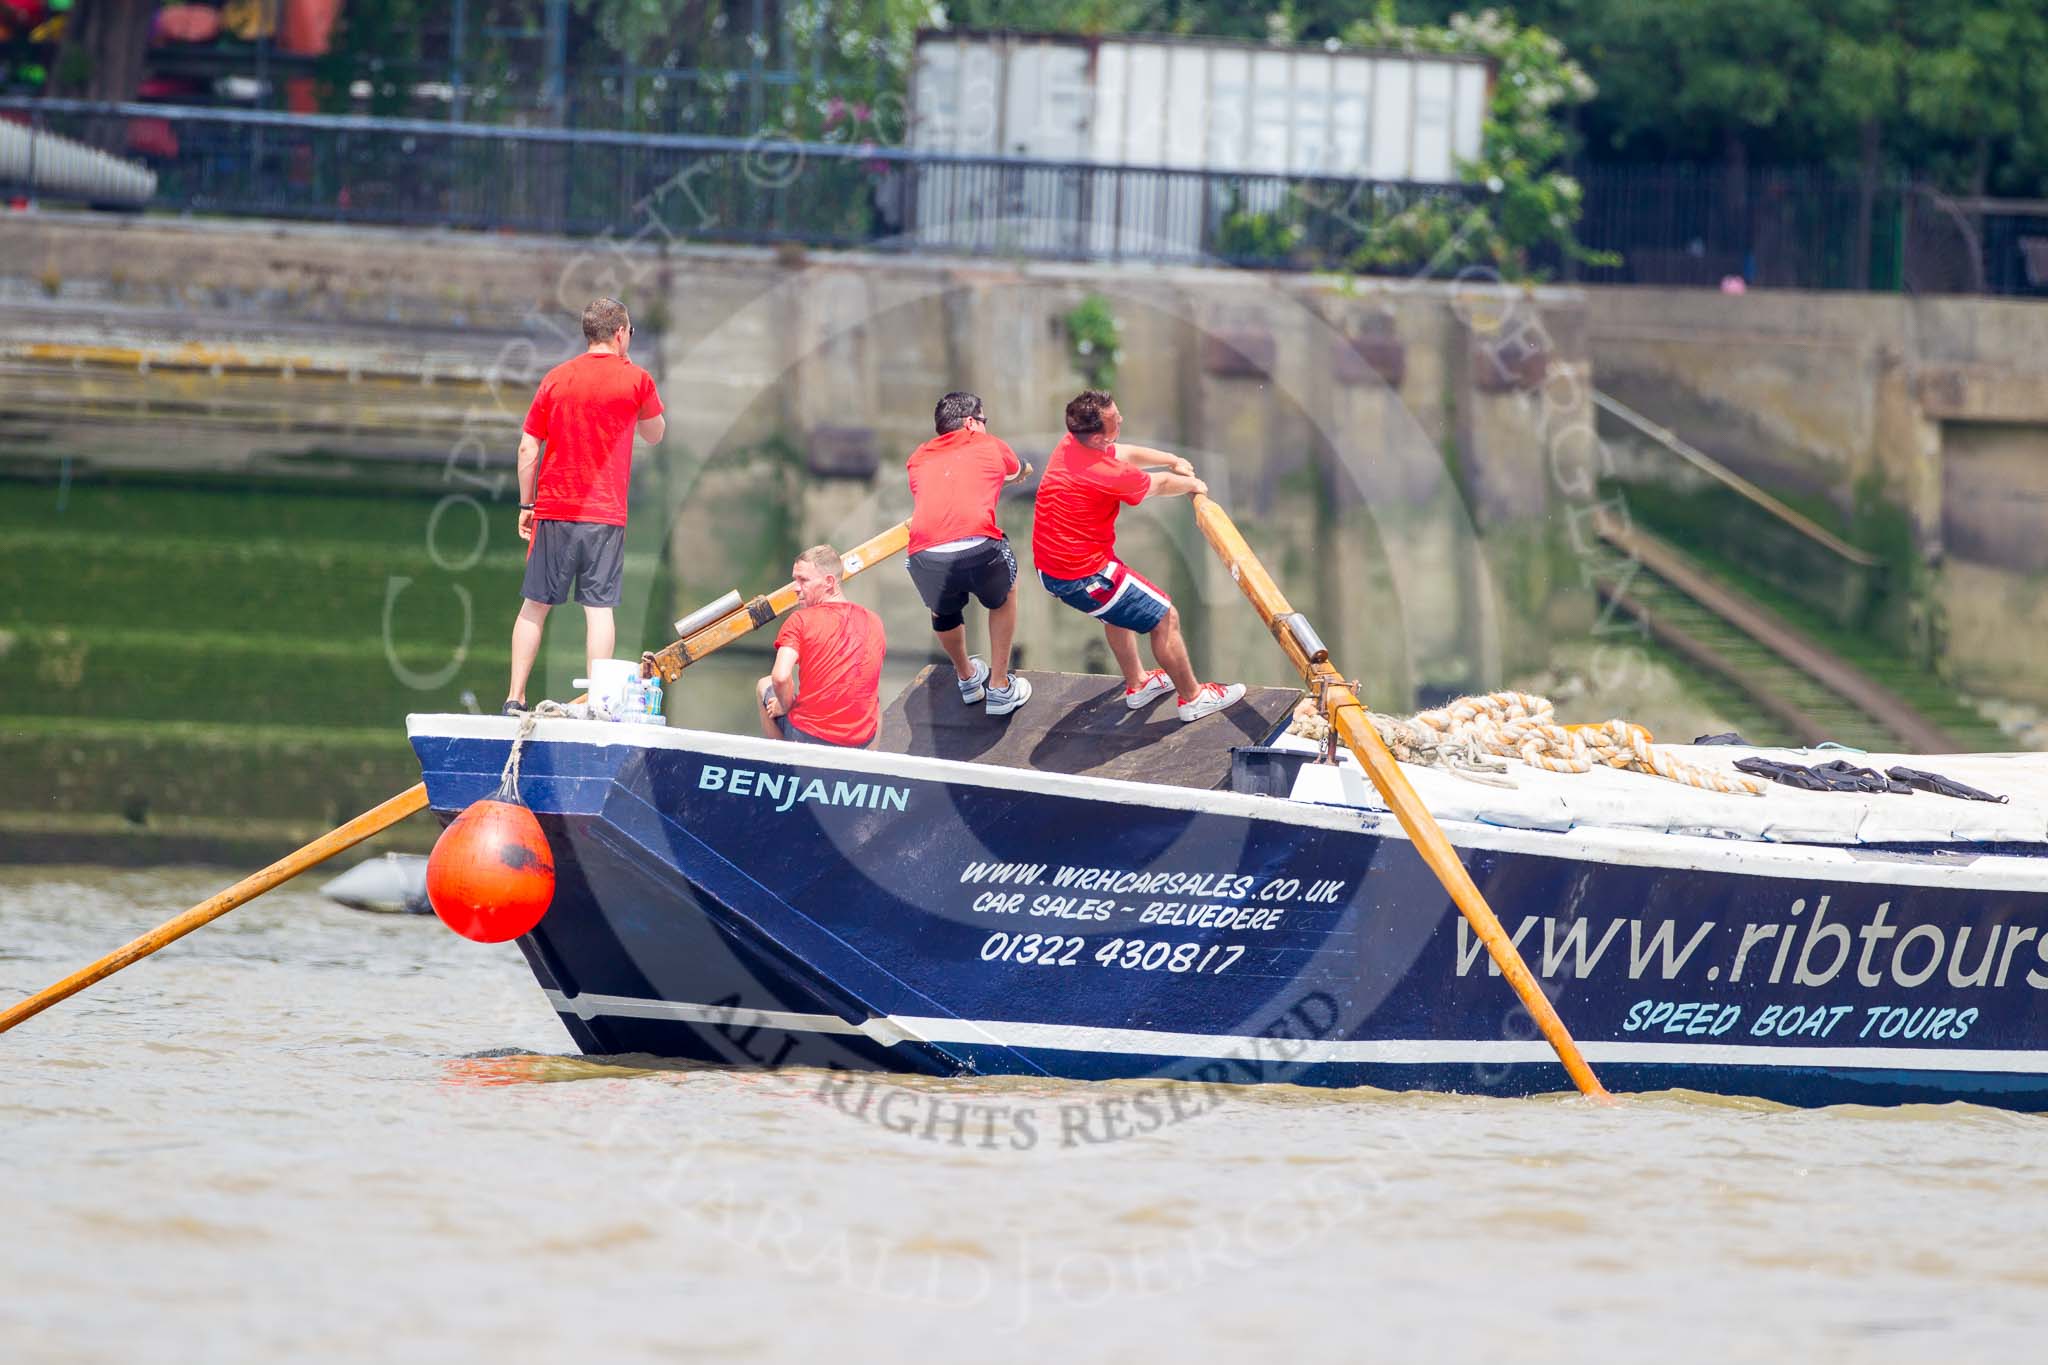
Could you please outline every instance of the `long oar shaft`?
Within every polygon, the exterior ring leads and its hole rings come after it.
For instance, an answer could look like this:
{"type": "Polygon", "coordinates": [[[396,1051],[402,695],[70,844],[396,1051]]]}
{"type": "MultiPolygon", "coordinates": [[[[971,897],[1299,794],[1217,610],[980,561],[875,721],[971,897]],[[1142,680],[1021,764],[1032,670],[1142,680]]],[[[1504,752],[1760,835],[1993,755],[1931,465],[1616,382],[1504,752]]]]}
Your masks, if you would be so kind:
{"type": "Polygon", "coordinates": [[[1207,496],[1194,497],[1197,524],[1308,685],[1320,692],[1327,718],[1348,745],[1422,857],[1483,943],[1582,1093],[1599,1098],[1608,1098],[1578,1047],[1433,816],[1428,811],[1371,724],[1365,706],[1323,654],[1312,654],[1295,627],[1299,620],[1281,590],[1223,509],[1207,496]]]}
{"type": "MultiPolygon", "coordinates": [[[[59,982],[0,1012],[0,1033],[83,990],[290,879],[425,808],[429,802],[423,782],[409,788],[59,982]]],[[[797,604],[796,586],[793,581],[672,644],[655,656],[656,666],[668,680],[676,677],[686,665],[762,626],[797,604]]],[[[906,548],[909,525],[904,521],[843,555],[848,578],[906,548]]]]}
{"type": "Polygon", "coordinates": [[[149,955],[328,858],[368,838],[426,807],[427,795],[424,783],[411,787],[280,860],[246,878],[70,976],[0,1012],[0,1033],[149,955]]]}
{"type": "MultiPolygon", "coordinates": [[[[794,580],[771,593],[756,598],[652,655],[653,668],[666,680],[674,681],[687,666],[713,651],[765,625],[797,605],[798,593],[794,580]]],[[[906,549],[909,533],[907,520],[842,554],[847,579],[906,549]]]]}

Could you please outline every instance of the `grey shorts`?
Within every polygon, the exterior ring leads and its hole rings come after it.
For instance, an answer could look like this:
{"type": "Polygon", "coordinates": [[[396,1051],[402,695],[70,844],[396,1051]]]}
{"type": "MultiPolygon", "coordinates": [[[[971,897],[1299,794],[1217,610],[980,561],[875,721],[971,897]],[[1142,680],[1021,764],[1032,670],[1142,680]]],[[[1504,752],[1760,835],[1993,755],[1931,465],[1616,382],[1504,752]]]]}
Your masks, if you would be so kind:
{"type": "Polygon", "coordinates": [[[785,740],[798,743],[839,747],[835,742],[811,734],[794,725],[787,716],[775,716],[775,721],[785,740]]]}
{"type": "Polygon", "coordinates": [[[614,607],[621,599],[624,526],[599,523],[536,520],[521,592],[529,601],[558,606],[568,601],[573,587],[576,602],[587,607],[614,607]]]}

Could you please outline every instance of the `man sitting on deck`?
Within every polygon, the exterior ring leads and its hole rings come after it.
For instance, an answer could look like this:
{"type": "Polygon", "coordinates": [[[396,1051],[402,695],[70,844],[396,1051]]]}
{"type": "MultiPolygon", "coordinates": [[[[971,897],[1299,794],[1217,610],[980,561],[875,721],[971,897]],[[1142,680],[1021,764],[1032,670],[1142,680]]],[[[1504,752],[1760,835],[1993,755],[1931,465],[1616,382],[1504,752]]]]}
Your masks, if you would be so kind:
{"type": "Polygon", "coordinates": [[[1032,694],[1029,681],[1008,672],[1018,609],[1013,589],[1018,570],[1016,559],[994,516],[1003,487],[1024,475],[1022,465],[1008,444],[990,434],[980,398],[972,393],[952,392],[939,399],[934,412],[935,437],[913,450],[906,467],[914,508],[909,523],[907,569],[929,611],[935,636],[954,667],[962,702],[971,705],[986,698],[986,714],[1003,717],[1024,704],[1032,694]],[[971,595],[988,611],[991,661],[967,654],[964,611],[971,595]]]}
{"type": "Polygon", "coordinates": [[[1179,614],[1166,594],[1119,560],[1114,542],[1116,520],[1123,506],[1136,505],[1149,497],[1208,492],[1188,461],[1176,455],[1136,445],[1119,445],[1120,414],[1110,393],[1090,389],[1072,399],[1064,412],[1068,434],[1053,451],[1037,492],[1032,554],[1043,586],[1062,601],[1102,621],[1110,649],[1125,679],[1125,704],[1134,711],[1175,690],[1180,720],[1195,721],[1240,701],[1245,694],[1244,684],[1202,683],[1196,678],[1181,631],[1179,614]],[[1147,634],[1158,669],[1141,670],[1136,635],[1147,634]]]}
{"type": "Polygon", "coordinates": [[[884,625],[876,613],[847,599],[840,588],[845,566],[839,554],[827,544],[805,549],[792,566],[800,603],[781,628],[775,641],[775,660],[771,674],[756,681],[760,723],[766,737],[845,747],[866,747],[875,736],[880,722],[879,684],[886,647],[884,625]]]}

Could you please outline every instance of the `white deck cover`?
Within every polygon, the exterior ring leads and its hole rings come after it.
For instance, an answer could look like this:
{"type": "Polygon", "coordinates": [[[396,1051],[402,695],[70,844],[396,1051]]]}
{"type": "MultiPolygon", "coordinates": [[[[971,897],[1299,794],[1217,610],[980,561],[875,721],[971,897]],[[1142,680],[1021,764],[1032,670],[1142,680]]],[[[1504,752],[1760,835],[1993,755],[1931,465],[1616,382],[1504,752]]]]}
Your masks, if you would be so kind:
{"type": "MultiPolygon", "coordinates": [[[[1840,758],[1880,771],[1900,764],[2011,798],[2006,805],[1915,792],[1910,795],[1809,792],[1771,782],[1764,796],[1722,795],[1642,773],[1597,768],[1587,773],[1559,775],[1508,759],[1506,776],[1513,789],[1486,785],[1435,768],[1401,765],[1435,817],[1527,829],[1619,828],[1787,843],[1851,844],[2048,842],[2048,752],[1926,756],[1862,754],[1851,751],[1667,745],[1658,747],[1702,766],[1731,769],[1737,759],[1754,755],[1807,766],[1840,758]]],[[[1344,752],[1338,767],[1305,764],[1292,791],[1297,800],[1386,809],[1352,757],[1344,752]]],[[[1294,736],[1281,736],[1280,747],[1313,751],[1319,746],[1294,736]]]]}

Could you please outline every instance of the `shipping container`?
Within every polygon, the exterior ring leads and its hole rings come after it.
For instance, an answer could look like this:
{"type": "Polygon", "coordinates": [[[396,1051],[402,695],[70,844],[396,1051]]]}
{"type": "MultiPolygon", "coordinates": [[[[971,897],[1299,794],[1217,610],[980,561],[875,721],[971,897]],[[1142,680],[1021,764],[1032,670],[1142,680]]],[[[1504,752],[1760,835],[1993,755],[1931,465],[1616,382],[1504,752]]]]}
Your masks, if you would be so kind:
{"type": "Polygon", "coordinates": [[[1078,255],[1134,254],[1199,257],[1207,253],[1219,216],[1238,210],[1272,212],[1294,181],[1344,180],[1447,186],[1459,180],[1459,163],[1478,156],[1492,71],[1484,58],[1268,45],[1155,36],[1086,37],[949,31],[920,34],[913,72],[911,146],[933,152],[1057,163],[932,177],[917,194],[917,231],[954,245],[987,245],[991,224],[1012,219],[1018,232],[1061,235],[1060,248],[1078,255]]]}

